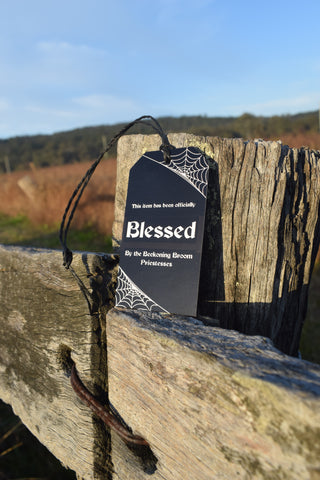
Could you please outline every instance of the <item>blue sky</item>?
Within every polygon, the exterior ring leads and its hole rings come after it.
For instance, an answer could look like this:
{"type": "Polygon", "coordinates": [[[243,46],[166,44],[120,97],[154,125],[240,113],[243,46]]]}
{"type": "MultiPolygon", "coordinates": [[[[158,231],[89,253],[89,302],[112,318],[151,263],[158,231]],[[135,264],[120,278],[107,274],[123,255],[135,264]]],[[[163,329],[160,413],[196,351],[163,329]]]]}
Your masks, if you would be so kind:
{"type": "Polygon", "coordinates": [[[320,99],[320,41],[319,32],[320,0],[270,0],[261,2],[250,0],[53,0],[2,0],[0,7],[0,138],[26,134],[51,133],[86,126],[130,121],[144,113],[155,116],[182,115],[235,116],[247,112],[260,115],[295,113],[319,109],[320,99]]]}

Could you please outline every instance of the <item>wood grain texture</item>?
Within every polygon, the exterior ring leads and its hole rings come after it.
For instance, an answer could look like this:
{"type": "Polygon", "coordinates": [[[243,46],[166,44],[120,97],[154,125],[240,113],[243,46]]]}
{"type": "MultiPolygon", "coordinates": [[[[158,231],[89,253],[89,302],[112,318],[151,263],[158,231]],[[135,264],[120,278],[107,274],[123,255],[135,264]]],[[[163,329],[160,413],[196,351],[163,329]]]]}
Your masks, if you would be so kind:
{"type": "Polygon", "coordinates": [[[210,327],[193,318],[149,316],[114,309],[107,312],[113,302],[116,260],[113,256],[82,253],[75,254],[73,267],[90,292],[90,308],[73,277],[62,265],[61,252],[0,246],[0,398],[11,405],[27,427],[64,465],[76,471],[79,480],[104,479],[132,480],[149,478],[172,480],[235,478],[244,479],[316,479],[320,477],[320,407],[320,367],[284,355],[273,348],[270,341],[261,337],[248,337],[233,331],[210,327]],[[117,413],[136,435],[142,435],[150,444],[152,452],[131,451],[118,436],[106,430],[104,426],[76,396],[61,366],[61,345],[68,347],[84,384],[103,403],[110,401],[117,413]]]}
{"type": "MultiPolygon", "coordinates": [[[[208,317],[204,320],[213,325],[218,321],[221,327],[236,330],[248,334],[258,334],[271,338],[277,347],[287,354],[297,355],[301,332],[306,312],[309,282],[320,240],[320,152],[311,151],[306,148],[292,149],[277,142],[254,141],[246,142],[241,139],[223,139],[216,137],[201,137],[188,134],[171,134],[168,140],[177,147],[196,146],[211,158],[208,196],[198,310],[199,317],[208,317]]],[[[130,135],[120,139],[118,147],[118,166],[114,230],[115,246],[119,245],[121,239],[129,170],[145,151],[159,149],[160,141],[157,135],[130,135]]]]}
{"type": "Polygon", "coordinates": [[[95,314],[90,315],[88,304],[72,274],[62,266],[62,254],[57,251],[0,246],[0,324],[1,334],[0,357],[0,398],[11,405],[14,411],[34,435],[66,466],[76,471],[79,477],[84,479],[105,478],[110,466],[110,436],[100,424],[96,422],[87,407],[82,404],[73,391],[70,383],[61,366],[60,349],[62,345],[68,346],[83,381],[93,393],[106,401],[107,364],[105,342],[105,322],[102,311],[98,312],[99,296],[103,295],[104,311],[113,299],[106,286],[111,280],[114,261],[111,256],[99,256],[92,254],[75,254],[73,267],[92,294],[95,314]],[[99,291],[99,284],[104,286],[103,290],[99,291]]]}
{"type": "Polygon", "coordinates": [[[127,423],[147,439],[158,461],[156,471],[151,477],[144,473],[141,464],[117,439],[113,438],[112,458],[114,467],[114,478],[121,480],[165,479],[170,480],[252,479],[315,480],[320,478],[320,367],[282,354],[274,348],[269,340],[261,337],[248,337],[233,331],[203,326],[200,321],[191,318],[165,317],[153,314],[152,318],[135,312],[115,309],[110,311],[107,318],[109,397],[127,423]]]}

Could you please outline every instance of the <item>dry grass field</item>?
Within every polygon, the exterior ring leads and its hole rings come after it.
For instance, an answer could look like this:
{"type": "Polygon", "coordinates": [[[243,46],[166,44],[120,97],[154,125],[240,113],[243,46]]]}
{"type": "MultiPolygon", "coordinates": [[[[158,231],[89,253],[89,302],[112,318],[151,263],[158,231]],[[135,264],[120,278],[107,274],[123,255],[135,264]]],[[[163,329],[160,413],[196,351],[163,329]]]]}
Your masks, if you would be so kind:
{"type": "MultiPolygon", "coordinates": [[[[288,133],[282,134],[280,139],[282,142],[282,144],[290,146],[292,148],[296,148],[307,147],[316,150],[320,150],[320,132],[296,132],[294,133],[288,133]]],[[[269,140],[277,140],[279,139],[274,137],[269,140]]]]}
{"type": "MultiPolygon", "coordinates": [[[[91,162],[80,163],[62,166],[58,166],[36,169],[31,165],[29,171],[20,171],[0,175],[0,212],[11,217],[24,216],[28,218],[34,226],[45,225],[49,227],[54,227],[59,225],[66,205],[73,191],[89,167],[91,162]]],[[[111,235],[113,219],[116,170],[116,158],[103,160],[97,169],[88,185],[78,206],[72,226],[78,229],[88,226],[105,235],[111,235]]]]}

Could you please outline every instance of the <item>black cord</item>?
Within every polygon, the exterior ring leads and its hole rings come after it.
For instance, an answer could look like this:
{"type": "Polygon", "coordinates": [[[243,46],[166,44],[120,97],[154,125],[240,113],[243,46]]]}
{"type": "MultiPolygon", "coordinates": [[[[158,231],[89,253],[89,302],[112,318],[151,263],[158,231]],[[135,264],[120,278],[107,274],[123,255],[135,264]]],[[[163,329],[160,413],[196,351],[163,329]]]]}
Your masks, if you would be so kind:
{"type": "Polygon", "coordinates": [[[153,117],[148,115],[144,115],[131,122],[125,126],[112,138],[103,152],[101,152],[99,156],[90,167],[77,186],[70,198],[64,213],[60,226],[59,237],[63,250],[63,265],[68,269],[72,262],[73,256],[72,252],[67,245],[67,235],[75,212],[84,190],[89,182],[96,168],[103,157],[119,139],[122,136],[132,127],[137,124],[143,124],[149,126],[159,134],[162,140],[162,144],[159,148],[163,153],[165,163],[170,164],[170,152],[174,147],[170,144],[167,136],[158,121],[153,117]],[[151,122],[143,121],[147,119],[151,120],[151,122]]]}

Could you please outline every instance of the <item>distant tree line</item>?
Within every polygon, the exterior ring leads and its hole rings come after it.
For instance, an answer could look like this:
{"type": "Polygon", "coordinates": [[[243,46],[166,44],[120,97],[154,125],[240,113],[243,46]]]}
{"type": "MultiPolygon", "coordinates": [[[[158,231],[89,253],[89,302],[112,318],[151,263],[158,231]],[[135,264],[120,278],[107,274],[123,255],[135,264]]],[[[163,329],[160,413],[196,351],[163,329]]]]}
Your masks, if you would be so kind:
{"type": "MultiPolygon", "coordinates": [[[[11,170],[20,170],[27,169],[31,163],[38,167],[67,164],[90,160],[94,160],[103,149],[105,145],[120,129],[124,124],[80,128],[74,130],[47,135],[39,135],[15,137],[0,141],[0,173],[5,171],[5,158],[9,158],[11,170]]],[[[257,116],[246,113],[238,117],[217,117],[197,116],[163,117],[158,119],[166,132],[184,132],[209,136],[236,137],[248,139],[255,138],[281,138],[281,135],[291,133],[302,133],[317,132],[319,128],[319,123],[318,111],[299,114],[267,117],[257,116]]],[[[149,128],[137,124],[129,133],[149,133],[149,128]]],[[[112,150],[109,155],[114,155],[116,150],[112,150]]]]}

